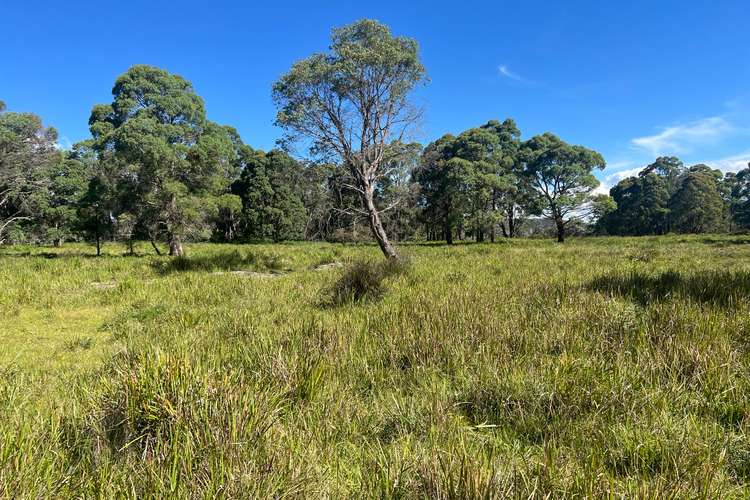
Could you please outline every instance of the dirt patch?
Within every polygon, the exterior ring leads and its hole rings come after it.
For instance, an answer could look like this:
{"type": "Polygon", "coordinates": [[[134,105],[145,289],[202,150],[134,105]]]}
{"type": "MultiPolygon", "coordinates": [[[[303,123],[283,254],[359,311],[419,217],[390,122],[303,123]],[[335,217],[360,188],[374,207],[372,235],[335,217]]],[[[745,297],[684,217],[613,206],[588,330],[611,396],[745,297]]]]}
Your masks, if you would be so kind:
{"type": "Polygon", "coordinates": [[[235,270],[233,271],[221,271],[213,272],[212,275],[232,275],[244,277],[261,278],[277,278],[283,276],[283,273],[277,272],[262,272],[243,270],[235,270]]]}
{"type": "Polygon", "coordinates": [[[92,282],[91,285],[94,288],[100,290],[107,290],[116,288],[118,285],[118,283],[114,281],[109,281],[105,282],[92,282]]]}
{"type": "Polygon", "coordinates": [[[344,265],[340,262],[334,262],[332,263],[324,264],[316,266],[314,269],[317,271],[326,270],[335,268],[339,268],[343,266],[344,265]]]}

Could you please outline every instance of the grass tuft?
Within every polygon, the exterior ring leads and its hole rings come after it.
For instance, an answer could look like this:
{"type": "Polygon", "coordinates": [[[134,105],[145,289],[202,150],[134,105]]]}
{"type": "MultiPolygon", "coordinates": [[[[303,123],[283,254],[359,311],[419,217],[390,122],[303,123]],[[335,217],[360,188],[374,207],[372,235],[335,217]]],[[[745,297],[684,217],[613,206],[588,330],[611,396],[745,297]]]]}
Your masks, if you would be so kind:
{"type": "Polygon", "coordinates": [[[355,303],[376,301],[382,298],[386,291],[386,280],[407,273],[410,265],[407,259],[388,259],[374,262],[363,260],[356,261],[348,265],[340,276],[326,292],[327,299],[324,304],[335,307],[355,303]]]}

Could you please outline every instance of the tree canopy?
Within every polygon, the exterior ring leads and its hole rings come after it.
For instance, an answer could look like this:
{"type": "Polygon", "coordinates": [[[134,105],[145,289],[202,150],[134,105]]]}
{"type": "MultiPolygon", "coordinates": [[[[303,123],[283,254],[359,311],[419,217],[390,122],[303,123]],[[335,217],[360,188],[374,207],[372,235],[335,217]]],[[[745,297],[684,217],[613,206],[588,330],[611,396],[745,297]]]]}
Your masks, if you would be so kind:
{"type": "Polygon", "coordinates": [[[102,162],[116,165],[121,182],[119,188],[129,194],[121,209],[134,217],[153,239],[163,236],[168,242],[170,255],[183,255],[182,241],[189,235],[205,234],[207,220],[216,207],[217,197],[223,194],[232,179],[238,138],[232,129],[220,126],[206,119],[203,100],[196,94],[190,82],[181,77],[151,66],[135,65],[115,81],[112,104],[94,106],[89,122],[94,148],[102,162]]]}
{"type": "Polygon", "coordinates": [[[383,227],[375,196],[376,185],[389,174],[385,157],[389,145],[403,140],[421,114],[408,98],[416,85],[425,79],[425,70],[419,59],[416,40],[404,37],[394,37],[386,26],[372,20],[363,20],[333,30],[329,54],[315,54],[297,63],[273,86],[273,96],[279,110],[276,123],[287,132],[287,141],[304,137],[311,142],[311,150],[316,154],[341,161],[351,177],[351,189],[358,192],[372,232],[386,258],[393,258],[397,255],[383,227]]]}
{"type": "Polygon", "coordinates": [[[240,149],[240,159],[242,171],[238,179],[232,185],[232,192],[240,197],[242,207],[241,236],[247,239],[270,239],[274,241],[303,239],[306,220],[306,214],[301,195],[302,175],[302,166],[282,150],[274,150],[267,153],[245,146],[240,149]]]}
{"type": "Polygon", "coordinates": [[[48,193],[49,170],[60,163],[62,156],[56,145],[57,133],[54,128],[44,126],[40,117],[30,113],[6,112],[5,102],[0,101],[0,244],[6,239],[7,231],[16,223],[40,216],[45,206],[45,199],[48,193]]]}
{"type": "Polygon", "coordinates": [[[605,166],[605,161],[601,154],[582,146],[569,145],[550,132],[530,139],[523,144],[521,154],[523,164],[522,177],[534,192],[538,206],[538,212],[555,223],[558,241],[563,242],[565,238],[566,226],[573,220],[582,217],[586,204],[591,202],[591,193],[600,183],[593,174],[594,169],[602,170],[605,166]]]}

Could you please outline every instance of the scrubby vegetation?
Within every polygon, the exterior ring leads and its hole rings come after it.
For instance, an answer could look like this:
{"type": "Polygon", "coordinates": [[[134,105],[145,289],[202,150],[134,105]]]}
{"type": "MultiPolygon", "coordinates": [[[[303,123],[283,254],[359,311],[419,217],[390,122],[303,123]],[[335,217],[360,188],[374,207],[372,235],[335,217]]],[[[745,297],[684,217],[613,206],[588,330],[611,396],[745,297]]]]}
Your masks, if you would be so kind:
{"type": "Polygon", "coordinates": [[[514,240],[503,244],[403,245],[399,249],[410,265],[384,263],[377,247],[316,243],[238,246],[197,244],[180,260],[148,254],[149,244],[135,245],[135,256],[123,255],[123,245],[105,244],[102,258],[92,258],[93,249],[75,244],[60,248],[0,247],[0,340],[0,496],[15,497],[386,497],[614,496],[748,497],[750,474],[748,338],[750,331],[750,240],[744,236],[573,239],[564,245],[538,240],[514,240]],[[345,308],[328,303],[332,296],[346,299],[345,308]]]}

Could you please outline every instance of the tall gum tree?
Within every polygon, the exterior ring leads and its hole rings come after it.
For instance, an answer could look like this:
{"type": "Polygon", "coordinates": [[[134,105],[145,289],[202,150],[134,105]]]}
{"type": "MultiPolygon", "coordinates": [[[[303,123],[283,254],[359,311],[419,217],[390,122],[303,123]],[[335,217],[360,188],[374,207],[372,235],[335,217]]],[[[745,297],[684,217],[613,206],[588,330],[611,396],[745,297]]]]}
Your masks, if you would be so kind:
{"type": "Polygon", "coordinates": [[[38,216],[44,204],[42,199],[46,192],[48,181],[46,174],[49,168],[60,163],[62,156],[56,145],[57,133],[54,128],[44,126],[40,117],[30,113],[6,112],[4,102],[0,100],[0,245],[5,241],[7,231],[11,226],[38,216]]]}
{"type": "Polygon", "coordinates": [[[601,154],[582,146],[568,144],[550,132],[531,138],[523,144],[521,155],[523,166],[523,178],[534,191],[541,208],[540,213],[555,223],[558,242],[564,242],[569,221],[585,215],[587,205],[591,207],[592,191],[600,184],[592,172],[596,169],[603,170],[606,165],[601,154]]]}
{"type": "Polygon", "coordinates": [[[334,29],[329,53],[313,55],[294,64],[291,69],[276,82],[273,88],[273,97],[278,109],[277,124],[285,130],[288,140],[306,139],[311,141],[311,152],[338,159],[345,166],[353,181],[350,187],[358,193],[372,233],[386,258],[397,258],[397,253],[384,229],[375,196],[377,184],[388,175],[388,163],[385,159],[389,144],[405,138],[420,116],[420,110],[409,101],[412,90],[427,77],[419,59],[417,43],[413,39],[393,36],[387,27],[374,20],[361,20],[342,28],[334,29]]]}
{"type": "Polygon", "coordinates": [[[234,169],[237,139],[234,131],[206,120],[203,100],[195,92],[190,81],[153,66],[135,65],[118,78],[112,91],[113,101],[108,105],[98,105],[93,108],[89,122],[94,147],[102,161],[120,165],[120,175],[129,185],[129,205],[143,227],[148,227],[151,235],[164,235],[168,243],[170,256],[183,256],[183,242],[186,236],[205,230],[206,223],[218,197],[226,193],[234,169]]]}

